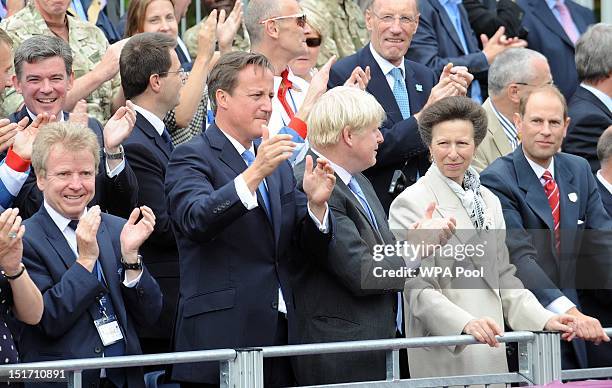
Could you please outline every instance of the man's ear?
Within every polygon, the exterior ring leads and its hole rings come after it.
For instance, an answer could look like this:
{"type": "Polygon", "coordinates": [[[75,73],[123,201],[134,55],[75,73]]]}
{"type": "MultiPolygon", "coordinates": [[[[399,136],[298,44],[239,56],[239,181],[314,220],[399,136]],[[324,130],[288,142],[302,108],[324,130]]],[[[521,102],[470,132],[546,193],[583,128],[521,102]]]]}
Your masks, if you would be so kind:
{"type": "Polygon", "coordinates": [[[17,76],[16,75],[12,75],[12,78],[11,76],[13,86],[17,92],[21,94],[22,92],[20,85],[21,84],[17,76]]]}
{"type": "Polygon", "coordinates": [[[67,91],[70,91],[72,88],[74,84],[75,77],[74,72],[71,72],[69,76],[68,77],[68,84],[67,91]]]}
{"type": "Polygon", "coordinates": [[[353,145],[353,134],[349,127],[350,126],[345,126],[341,131],[341,138],[344,143],[349,147],[353,145]]]}
{"type": "Polygon", "coordinates": [[[275,39],[278,39],[279,35],[279,31],[277,22],[272,21],[268,21],[263,24],[264,35],[265,33],[275,39]]]}
{"type": "Polygon", "coordinates": [[[160,93],[161,89],[161,76],[158,74],[151,74],[149,78],[149,82],[148,87],[153,91],[156,93],[160,93]]]}
{"type": "Polygon", "coordinates": [[[216,104],[218,109],[220,108],[227,109],[229,104],[228,98],[229,96],[227,92],[221,89],[217,89],[215,93],[216,104]]]}

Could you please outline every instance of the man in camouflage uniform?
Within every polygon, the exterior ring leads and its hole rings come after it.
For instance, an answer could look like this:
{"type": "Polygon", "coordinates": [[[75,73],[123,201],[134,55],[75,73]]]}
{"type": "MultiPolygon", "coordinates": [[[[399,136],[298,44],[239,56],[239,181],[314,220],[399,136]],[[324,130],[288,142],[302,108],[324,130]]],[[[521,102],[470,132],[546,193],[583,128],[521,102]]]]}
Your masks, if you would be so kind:
{"type": "MultiPolygon", "coordinates": [[[[92,71],[96,65],[100,63],[109,45],[107,40],[102,31],[90,23],[84,22],[66,13],[69,38],[68,42],[72,50],[74,60],[73,68],[76,79],[92,71]]],[[[39,0],[33,0],[22,10],[10,17],[0,22],[0,27],[6,31],[14,42],[14,47],[18,47],[23,41],[35,35],[46,35],[55,36],[48,26],[36,5],[39,0]]],[[[113,79],[102,82],[86,99],[88,104],[88,114],[104,123],[110,118],[112,98],[120,86],[119,76],[115,75],[113,79]]],[[[15,112],[23,102],[23,97],[11,87],[6,93],[2,106],[2,110],[8,113],[15,112]]]]}

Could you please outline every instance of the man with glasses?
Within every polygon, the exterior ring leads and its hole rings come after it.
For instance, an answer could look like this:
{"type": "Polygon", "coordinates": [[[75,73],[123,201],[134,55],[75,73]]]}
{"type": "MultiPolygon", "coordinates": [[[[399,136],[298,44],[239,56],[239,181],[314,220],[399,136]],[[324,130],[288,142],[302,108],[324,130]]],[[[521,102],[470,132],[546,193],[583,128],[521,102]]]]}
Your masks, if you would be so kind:
{"type": "Polygon", "coordinates": [[[509,153],[518,147],[520,141],[517,130],[513,122],[514,116],[519,110],[520,99],[537,87],[552,83],[552,77],[547,59],[541,53],[525,48],[512,48],[497,56],[489,69],[488,82],[489,98],[483,103],[483,107],[487,113],[488,123],[488,131],[482,142],[477,148],[472,164],[480,172],[496,159],[509,153]]]}
{"type": "Polygon", "coordinates": [[[171,351],[170,342],[178,301],[179,281],[178,253],[173,231],[170,222],[168,206],[164,190],[164,182],[167,166],[173,147],[169,134],[163,123],[164,116],[179,103],[180,90],[186,78],[175,50],[176,40],[163,33],[144,33],[133,36],[123,49],[120,59],[120,71],[125,98],[133,100],[136,112],[136,120],[133,132],[124,143],[125,151],[139,183],[138,204],[150,207],[156,215],[156,222],[152,237],[145,242],[141,248],[141,252],[152,275],[157,279],[164,294],[163,310],[158,323],[150,328],[139,332],[144,353],[162,353],[171,351]]]}

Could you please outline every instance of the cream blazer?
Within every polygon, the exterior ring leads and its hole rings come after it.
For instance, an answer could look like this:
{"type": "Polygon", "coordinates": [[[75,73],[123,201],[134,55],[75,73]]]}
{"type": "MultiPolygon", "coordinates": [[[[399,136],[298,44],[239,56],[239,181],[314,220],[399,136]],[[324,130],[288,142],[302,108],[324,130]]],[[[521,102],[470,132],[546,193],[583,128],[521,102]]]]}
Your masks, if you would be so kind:
{"type": "MultiPolygon", "coordinates": [[[[524,288],[520,280],[514,276],[516,269],[509,262],[508,250],[505,245],[505,225],[499,200],[491,191],[481,186],[482,195],[486,205],[486,221],[496,238],[488,238],[486,259],[472,257],[466,258],[466,264],[477,267],[484,265],[485,277],[470,281],[468,289],[453,289],[447,277],[419,277],[408,279],[404,293],[405,303],[405,317],[407,337],[460,335],[468,322],[474,318],[491,317],[504,329],[504,319],[513,330],[542,330],[547,322],[554,314],[543,308],[532,293],[524,288]]],[[[433,202],[437,204],[434,217],[456,217],[459,237],[453,237],[449,243],[462,243],[452,239],[468,240],[477,235],[469,216],[460,200],[447,184],[439,172],[430,168],[426,175],[399,195],[393,202],[390,209],[390,227],[399,239],[414,221],[421,220],[429,203],[433,202]]],[[[497,348],[479,345],[407,349],[411,377],[426,377],[508,372],[504,345],[497,348]]],[[[423,260],[421,268],[448,264],[450,259],[434,255],[423,260]]]]}
{"type": "Polygon", "coordinates": [[[488,129],[485,137],[476,150],[472,165],[479,173],[489,165],[496,159],[512,152],[513,150],[507,138],[503,128],[493,110],[490,97],[482,105],[486,113],[488,122],[488,129]]]}

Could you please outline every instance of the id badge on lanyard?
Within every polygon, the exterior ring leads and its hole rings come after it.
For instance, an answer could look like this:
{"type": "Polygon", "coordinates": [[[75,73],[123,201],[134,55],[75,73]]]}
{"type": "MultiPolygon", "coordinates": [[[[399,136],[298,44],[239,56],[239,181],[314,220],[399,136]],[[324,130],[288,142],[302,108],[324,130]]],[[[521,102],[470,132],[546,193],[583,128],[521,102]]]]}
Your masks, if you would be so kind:
{"type": "Polygon", "coordinates": [[[114,314],[108,315],[103,303],[106,299],[106,295],[100,298],[97,298],[99,310],[102,317],[93,321],[104,346],[108,346],[117,342],[123,339],[123,335],[120,328],[117,320],[114,314]]]}

